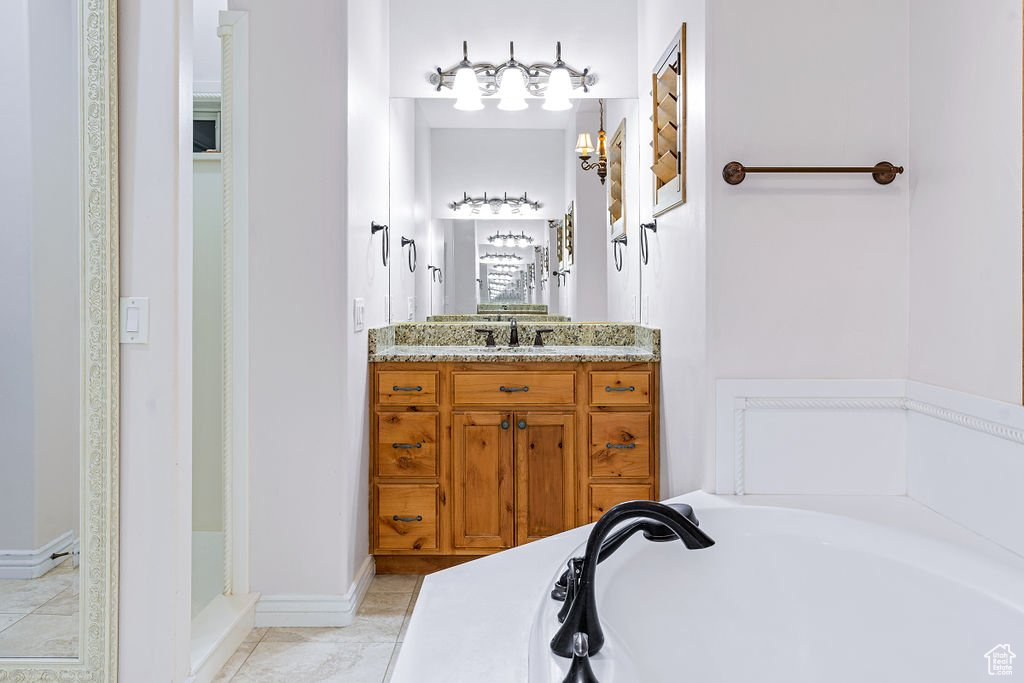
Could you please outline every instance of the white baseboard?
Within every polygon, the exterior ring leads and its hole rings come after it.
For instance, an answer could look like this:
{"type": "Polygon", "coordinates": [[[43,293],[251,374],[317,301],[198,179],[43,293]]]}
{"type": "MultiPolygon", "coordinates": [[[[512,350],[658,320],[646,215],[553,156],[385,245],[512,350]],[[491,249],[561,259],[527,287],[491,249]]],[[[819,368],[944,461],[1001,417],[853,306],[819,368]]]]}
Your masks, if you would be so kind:
{"type": "Polygon", "coordinates": [[[292,594],[263,595],[256,606],[255,622],[257,627],[343,627],[351,624],[375,574],[375,567],[372,555],[368,556],[362,564],[352,584],[344,595],[292,594]]]}
{"type": "Polygon", "coordinates": [[[247,594],[239,596],[218,596],[193,619],[191,627],[191,664],[192,672],[186,683],[210,683],[245,639],[254,626],[254,614],[258,594],[247,594]]]}
{"type": "Polygon", "coordinates": [[[0,549],[0,579],[33,579],[42,576],[58,565],[65,561],[74,561],[74,558],[64,557],[50,559],[53,553],[73,552],[77,550],[77,541],[73,531],[69,530],[37,549],[25,550],[6,550],[0,549]]]}

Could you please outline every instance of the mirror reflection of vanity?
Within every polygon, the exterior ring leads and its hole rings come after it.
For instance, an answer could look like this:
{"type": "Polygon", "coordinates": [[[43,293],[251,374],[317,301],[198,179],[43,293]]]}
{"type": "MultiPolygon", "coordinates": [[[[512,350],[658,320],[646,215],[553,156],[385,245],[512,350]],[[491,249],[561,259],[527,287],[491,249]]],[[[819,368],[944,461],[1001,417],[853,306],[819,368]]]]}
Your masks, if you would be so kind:
{"type": "Polygon", "coordinates": [[[0,417],[3,451],[0,460],[0,680],[116,680],[117,453],[118,296],[116,156],[117,136],[115,45],[116,10],[112,0],[6,0],[0,4],[0,46],[5,78],[4,122],[0,129],[6,171],[0,189],[4,218],[0,238],[0,277],[4,326],[0,341],[0,417]]]}
{"type": "Polygon", "coordinates": [[[513,317],[522,322],[640,322],[640,267],[635,256],[615,259],[613,252],[639,230],[639,153],[621,139],[638,139],[638,108],[636,99],[577,99],[567,111],[547,111],[537,101],[522,111],[501,111],[489,100],[479,112],[454,109],[451,99],[391,99],[390,321],[448,322],[503,321],[513,317]],[[585,170],[579,156],[581,134],[596,142],[600,129],[619,140],[618,155],[609,147],[608,179],[602,183],[596,170],[585,170]],[[414,196],[414,203],[397,200],[414,196]]]}

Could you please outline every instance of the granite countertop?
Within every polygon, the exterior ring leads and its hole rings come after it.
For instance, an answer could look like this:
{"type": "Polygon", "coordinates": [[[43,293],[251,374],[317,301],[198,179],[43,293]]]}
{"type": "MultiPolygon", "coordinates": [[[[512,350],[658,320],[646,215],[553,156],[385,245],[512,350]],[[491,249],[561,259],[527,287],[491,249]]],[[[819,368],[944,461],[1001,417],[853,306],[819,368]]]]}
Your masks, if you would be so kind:
{"type": "Polygon", "coordinates": [[[629,323],[562,323],[554,326],[544,335],[545,347],[535,347],[532,343],[537,330],[548,329],[544,324],[524,323],[519,325],[520,347],[508,347],[510,328],[508,323],[399,323],[387,327],[371,329],[368,340],[369,362],[636,362],[656,362],[660,360],[660,330],[629,323]],[[497,346],[489,347],[483,344],[484,337],[477,329],[492,329],[497,346]]]}
{"type": "Polygon", "coordinates": [[[370,362],[485,362],[492,359],[508,362],[652,362],[660,360],[651,349],[637,346],[594,346],[584,345],[535,347],[531,345],[515,347],[397,345],[382,348],[370,357],[370,362]]]}

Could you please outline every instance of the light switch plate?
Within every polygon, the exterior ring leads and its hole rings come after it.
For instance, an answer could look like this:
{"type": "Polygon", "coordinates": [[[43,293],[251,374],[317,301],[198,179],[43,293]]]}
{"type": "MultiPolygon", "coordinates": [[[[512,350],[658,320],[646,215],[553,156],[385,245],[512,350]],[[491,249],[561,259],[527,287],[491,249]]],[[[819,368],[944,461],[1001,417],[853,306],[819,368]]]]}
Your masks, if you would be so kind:
{"type": "Polygon", "coordinates": [[[411,321],[415,320],[416,306],[416,296],[409,296],[407,304],[407,320],[411,321]]]}
{"type": "Polygon", "coordinates": [[[353,324],[355,332],[362,332],[365,328],[365,300],[362,298],[355,298],[353,301],[353,324]]]}
{"type": "Polygon", "coordinates": [[[631,314],[630,319],[633,321],[639,321],[638,310],[638,296],[635,294],[631,296],[631,314]]]}
{"type": "Polygon", "coordinates": [[[646,294],[643,298],[641,310],[641,323],[644,325],[650,325],[650,296],[646,294]]]}
{"type": "Polygon", "coordinates": [[[149,340],[149,299],[141,297],[121,297],[120,302],[120,316],[119,320],[120,334],[120,343],[125,344],[147,344],[149,340]]]}

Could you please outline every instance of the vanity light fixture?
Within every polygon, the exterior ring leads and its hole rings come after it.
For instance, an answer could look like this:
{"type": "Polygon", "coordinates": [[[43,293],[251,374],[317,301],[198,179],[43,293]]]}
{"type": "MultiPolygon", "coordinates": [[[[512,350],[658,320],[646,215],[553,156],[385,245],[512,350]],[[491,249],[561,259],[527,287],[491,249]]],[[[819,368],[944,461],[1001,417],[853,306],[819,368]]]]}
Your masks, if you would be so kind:
{"type": "Polygon", "coordinates": [[[523,257],[513,253],[507,252],[493,253],[487,252],[481,258],[482,262],[499,263],[507,261],[521,261],[523,257]]]}
{"type": "Polygon", "coordinates": [[[521,214],[522,207],[526,206],[537,212],[544,205],[540,202],[529,200],[526,192],[520,197],[509,198],[506,191],[501,199],[496,197],[490,198],[485,191],[483,197],[470,197],[464,191],[464,197],[460,200],[449,203],[449,208],[454,211],[458,211],[464,206],[470,206],[473,214],[478,214],[483,206],[488,206],[494,215],[500,213],[503,207],[508,206],[513,214],[521,214]]]}
{"type": "Polygon", "coordinates": [[[605,103],[604,99],[599,99],[600,115],[600,127],[598,133],[598,143],[597,150],[598,158],[596,163],[590,163],[591,156],[595,150],[590,133],[584,132],[579,134],[575,151],[579,156],[581,169],[585,171],[596,170],[601,184],[604,185],[607,175],[607,156],[605,122],[605,103]]]}
{"type": "Polygon", "coordinates": [[[531,245],[534,241],[533,237],[525,235],[525,232],[516,235],[510,232],[505,235],[499,232],[487,238],[490,243],[508,247],[523,247],[531,245]]]}
{"type": "Polygon", "coordinates": [[[539,62],[527,65],[517,61],[514,56],[514,43],[510,42],[510,58],[501,64],[471,62],[468,58],[468,44],[463,40],[463,60],[445,71],[438,66],[428,79],[439,93],[443,86],[452,89],[456,97],[455,108],[466,111],[475,111],[483,108],[481,96],[500,96],[498,108],[507,111],[517,111],[527,108],[526,96],[544,97],[543,109],[551,111],[563,111],[571,108],[570,96],[575,88],[588,92],[598,79],[586,68],[581,71],[566,64],[561,57],[561,43],[556,42],[556,58],[554,63],[539,62]]]}

